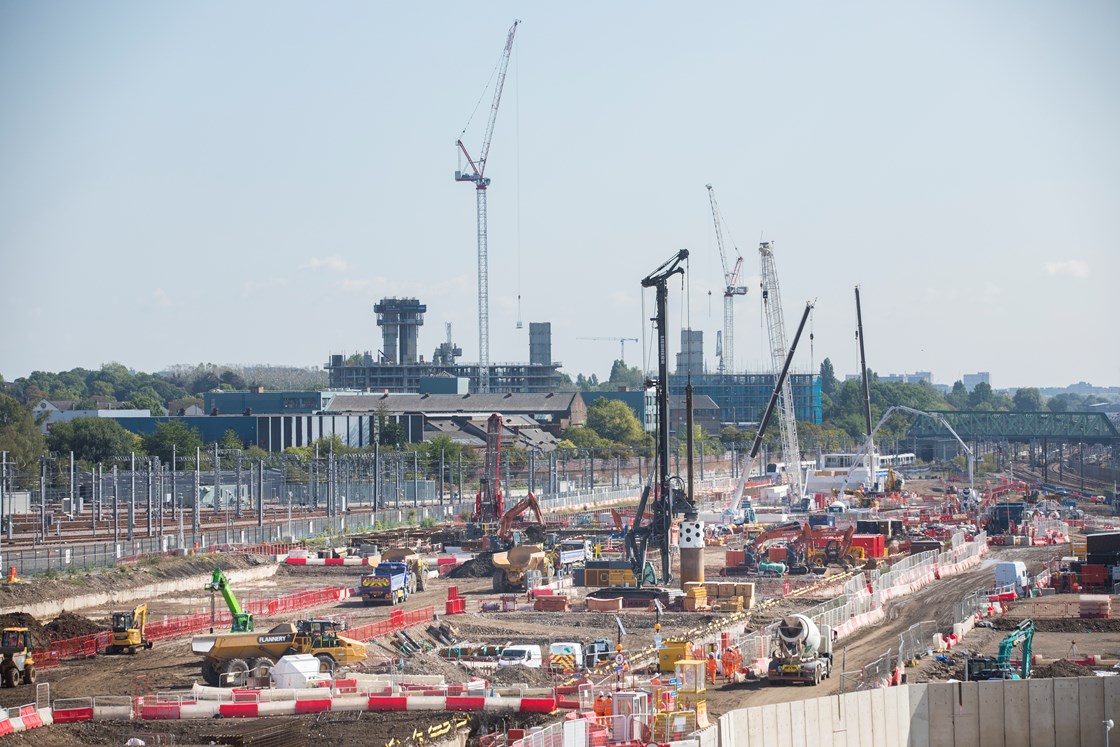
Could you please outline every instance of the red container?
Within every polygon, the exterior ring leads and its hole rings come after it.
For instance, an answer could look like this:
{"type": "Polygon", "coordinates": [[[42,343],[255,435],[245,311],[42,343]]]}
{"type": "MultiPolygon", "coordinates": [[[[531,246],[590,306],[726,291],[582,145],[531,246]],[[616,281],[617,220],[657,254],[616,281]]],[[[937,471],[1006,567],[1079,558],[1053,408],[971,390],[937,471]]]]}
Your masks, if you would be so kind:
{"type": "Polygon", "coordinates": [[[450,600],[459,599],[458,589],[457,585],[452,585],[448,587],[447,594],[447,599],[450,600]]]}
{"type": "Polygon", "coordinates": [[[770,562],[784,562],[787,558],[787,551],[785,546],[776,546],[768,548],[768,558],[770,562]]]}
{"type": "Polygon", "coordinates": [[[729,549],[725,551],[725,565],[728,567],[736,567],[745,564],[745,550],[741,549],[729,549]]]}
{"type": "Polygon", "coordinates": [[[865,555],[869,558],[881,558],[886,556],[884,535],[878,534],[858,534],[853,536],[852,541],[853,547],[858,547],[863,548],[865,555]]]}

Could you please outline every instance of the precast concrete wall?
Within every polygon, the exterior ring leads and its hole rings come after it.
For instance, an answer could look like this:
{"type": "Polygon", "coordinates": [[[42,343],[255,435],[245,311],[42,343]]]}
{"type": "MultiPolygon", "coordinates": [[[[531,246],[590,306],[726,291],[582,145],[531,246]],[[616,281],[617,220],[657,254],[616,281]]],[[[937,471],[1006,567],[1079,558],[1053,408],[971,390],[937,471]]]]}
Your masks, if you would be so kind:
{"type": "MultiPolygon", "coordinates": [[[[1086,677],[1031,680],[920,684],[870,690],[780,704],[751,707],[726,713],[704,736],[710,738],[710,730],[718,734],[719,747],[985,747],[1103,747],[1106,743],[1103,721],[1113,718],[1120,726],[1120,677],[1086,677]]],[[[1120,731],[1112,735],[1120,741],[1120,731]]]]}

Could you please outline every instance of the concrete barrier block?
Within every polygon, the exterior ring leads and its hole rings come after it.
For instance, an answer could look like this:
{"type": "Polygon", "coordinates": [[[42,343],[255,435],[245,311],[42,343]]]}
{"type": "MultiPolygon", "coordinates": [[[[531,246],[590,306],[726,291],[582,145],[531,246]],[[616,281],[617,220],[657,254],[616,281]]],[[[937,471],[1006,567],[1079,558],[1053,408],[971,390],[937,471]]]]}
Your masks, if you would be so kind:
{"type": "Polygon", "coordinates": [[[994,681],[978,682],[978,692],[980,743],[986,746],[997,747],[1005,747],[1004,734],[1005,712],[1003,683],[994,681]]]}
{"type": "Polygon", "coordinates": [[[910,725],[908,747],[929,747],[929,729],[930,725],[928,684],[916,684],[907,686],[908,711],[907,718],[910,725]]]}
{"type": "MultiPolygon", "coordinates": [[[[1062,678],[1053,680],[1053,689],[1055,740],[1058,747],[1080,747],[1084,743],[1081,738],[1081,729],[1079,687],[1077,678],[1062,678]]],[[[1104,729],[1099,724],[1093,732],[1104,729]]]]}
{"type": "Polygon", "coordinates": [[[1029,736],[1029,744],[1033,747],[1056,747],[1054,700],[1053,679],[1027,680],[1028,692],[1028,704],[1030,731],[1029,736]]]}

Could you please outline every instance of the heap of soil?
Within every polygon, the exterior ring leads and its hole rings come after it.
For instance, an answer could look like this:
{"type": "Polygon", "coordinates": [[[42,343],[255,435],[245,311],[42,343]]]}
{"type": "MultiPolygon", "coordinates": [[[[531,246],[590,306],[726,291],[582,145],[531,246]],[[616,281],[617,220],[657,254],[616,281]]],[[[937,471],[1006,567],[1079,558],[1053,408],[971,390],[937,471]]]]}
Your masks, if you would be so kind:
{"type": "Polygon", "coordinates": [[[525,685],[533,687],[549,687],[554,684],[551,675],[539,668],[529,668],[519,665],[500,667],[486,676],[492,684],[503,685],[525,685]]]}
{"type": "Polygon", "coordinates": [[[0,615],[0,628],[15,627],[26,627],[32,635],[34,648],[41,648],[45,647],[50,639],[49,634],[39,622],[29,614],[21,612],[13,612],[0,615]]]}
{"type": "Polygon", "coordinates": [[[469,681],[474,675],[452,662],[431,653],[422,653],[405,660],[403,672],[409,674],[436,675],[442,675],[447,683],[464,683],[469,681]]]}
{"type": "Polygon", "coordinates": [[[495,570],[492,560],[492,556],[487,553],[483,553],[468,561],[458,566],[447,574],[450,578],[478,578],[491,577],[495,570]]]}
{"type": "Polygon", "coordinates": [[[1065,659],[1060,659],[1051,664],[1038,667],[1032,670],[1031,677],[1036,678],[1077,677],[1094,675],[1094,671],[1090,668],[1065,659]]]}
{"type": "Polygon", "coordinates": [[[60,640],[91,635],[107,630],[104,626],[78,614],[68,612],[64,612],[43,627],[52,640],[60,640]]]}
{"type": "MultiPolygon", "coordinates": [[[[1032,619],[1036,632],[1080,633],[1110,633],[1120,632],[1120,618],[1037,618],[1032,619]]],[[[1013,629],[1023,620],[1009,617],[995,617],[990,619],[995,630],[1008,631],[1013,629]]]]}

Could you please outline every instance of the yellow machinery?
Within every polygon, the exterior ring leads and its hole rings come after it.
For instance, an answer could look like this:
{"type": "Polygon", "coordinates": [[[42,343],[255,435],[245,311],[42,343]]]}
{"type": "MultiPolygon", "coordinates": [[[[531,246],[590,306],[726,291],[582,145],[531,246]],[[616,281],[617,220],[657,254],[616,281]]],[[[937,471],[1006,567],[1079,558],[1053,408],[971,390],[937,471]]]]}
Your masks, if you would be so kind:
{"type": "Polygon", "coordinates": [[[497,592],[527,591],[527,576],[529,571],[537,571],[543,576],[551,576],[552,570],[548,555],[541,545],[520,545],[506,552],[495,553],[492,557],[492,563],[495,569],[493,577],[493,590],[497,592]]]}
{"type": "Polygon", "coordinates": [[[36,680],[36,673],[32,653],[31,635],[26,627],[10,627],[4,628],[0,637],[0,654],[2,658],[0,662],[0,683],[5,687],[14,687],[20,684],[34,684],[36,680]]]}
{"type": "MultiPolygon", "coordinates": [[[[692,653],[693,647],[691,642],[683,639],[667,639],[659,650],[659,671],[663,673],[675,673],[678,661],[689,660],[692,653]]],[[[701,683],[704,681],[701,676],[701,683]]]]}
{"type": "Polygon", "coordinates": [[[319,659],[321,672],[333,672],[337,665],[348,665],[360,663],[366,659],[366,647],[364,643],[339,635],[343,627],[336,621],[319,619],[304,620],[279,625],[266,632],[232,633],[213,636],[196,636],[192,641],[192,651],[203,655],[202,676],[207,684],[213,686],[242,686],[248,676],[266,677],[274,664],[283,656],[294,654],[310,654],[319,659]]]}
{"type": "Polygon", "coordinates": [[[398,547],[388,549],[383,552],[381,558],[382,562],[402,562],[408,564],[415,580],[415,591],[424,591],[427,579],[427,567],[420,555],[410,548],[398,547]]]}
{"type": "Polygon", "coordinates": [[[110,645],[106,648],[105,653],[112,654],[126,652],[133,655],[136,649],[140,647],[151,649],[154,643],[146,637],[147,604],[143,603],[130,612],[126,611],[113,612],[111,616],[111,627],[112,635],[110,645]]]}

